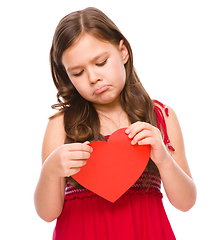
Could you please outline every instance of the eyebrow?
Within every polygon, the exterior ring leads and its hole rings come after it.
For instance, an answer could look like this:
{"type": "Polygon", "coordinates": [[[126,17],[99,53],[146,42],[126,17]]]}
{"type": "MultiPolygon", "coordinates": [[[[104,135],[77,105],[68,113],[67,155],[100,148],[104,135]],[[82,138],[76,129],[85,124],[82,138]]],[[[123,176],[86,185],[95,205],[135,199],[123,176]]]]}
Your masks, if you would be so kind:
{"type": "MultiPolygon", "coordinates": [[[[103,52],[101,53],[96,56],[92,58],[91,62],[93,62],[100,58],[101,57],[108,54],[108,52],[103,52]]],[[[70,71],[75,70],[81,68],[82,68],[82,66],[78,66],[80,65],[72,67],[67,68],[67,71],[70,71]]]]}

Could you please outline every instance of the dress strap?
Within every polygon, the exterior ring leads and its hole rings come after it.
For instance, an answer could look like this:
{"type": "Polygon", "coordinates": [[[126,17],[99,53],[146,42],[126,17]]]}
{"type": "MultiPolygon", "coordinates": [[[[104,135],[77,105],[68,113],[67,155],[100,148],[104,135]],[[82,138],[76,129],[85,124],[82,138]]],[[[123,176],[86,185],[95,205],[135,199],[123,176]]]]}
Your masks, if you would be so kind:
{"type": "Polygon", "coordinates": [[[157,119],[158,127],[159,130],[163,131],[164,137],[163,141],[164,141],[165,144],[167,144],[169,149],[173,151],[175,151],[176,150],[172,147],[168,136],[167,129],[163,113],[160,107],[158,106],[161,106],[165,112],[166,116],[169,116],[168,109],[169,108],[160,102],[156,100],[153,100],[154,104],[154,110],[156,114],[157,119]]]}

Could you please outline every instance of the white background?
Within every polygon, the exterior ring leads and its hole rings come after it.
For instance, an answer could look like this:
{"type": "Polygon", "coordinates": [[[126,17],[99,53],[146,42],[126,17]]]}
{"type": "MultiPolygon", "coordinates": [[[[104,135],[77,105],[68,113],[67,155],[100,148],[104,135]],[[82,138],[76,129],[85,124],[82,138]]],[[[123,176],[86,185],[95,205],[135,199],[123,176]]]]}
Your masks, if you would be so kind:
{"type": "Polygon", "coordinates": [[[151,97],[169,105],[176,111],[183,131],[189,164],[198,189],[198,197],[196,205],[189,212],[183,213],[172,207],[164,194],[164,205],[174,231],[178,240],[197,239],[209,239],[207,218],[209,213],[208,203],[209,199],[208,188],[208,172],[209,162],[207,150],[209,146],[208,109],[209,71],[209,9],[208,1],[198,0],[181,0],[171,1],[167,0],[121,1],[106,0],[102,1],[63,1],[42,1],[10,0],[1,2],[0,11],[0,70],[1,92],[0,96],[1,112],[0,124],[1,142],[0,188],[1,192],[0,204],[1,228],[1,235],[5,240],[10,239],[51,239],[54,223],[46,223],[39,218],[34,210],[33,195],[41,168],[41,145],[48,117],[52,114],[50,106],[56,102],[56,91],[51,78],[49,64],[49,52],[54,31],[60,19],[72,11],[79,10],[92,5],[100,9],[113,20],[132,45],[134,56],[135,66],[142,82],[151,97]]]}

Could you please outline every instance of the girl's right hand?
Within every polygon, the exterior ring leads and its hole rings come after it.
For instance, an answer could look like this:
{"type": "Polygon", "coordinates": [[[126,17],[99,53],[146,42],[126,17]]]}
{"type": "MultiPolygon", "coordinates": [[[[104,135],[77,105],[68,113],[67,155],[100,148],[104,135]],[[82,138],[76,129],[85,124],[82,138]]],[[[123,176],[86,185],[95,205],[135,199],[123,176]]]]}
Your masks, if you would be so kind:
{"type": "Polygon", "coordinates": [[[59,147],[49,155],[49,156],[46,160],[43,165],[43,167],[47,173],[50,177],[68,177],[73,175],[79,172],[81,167],[85,165],[87,163],[87,159],[90,157],[90,153],[93,151],[92,147],[88,145],[89,143],[88,141],[84,143],[79,143],[65,144],[59,147]]]}

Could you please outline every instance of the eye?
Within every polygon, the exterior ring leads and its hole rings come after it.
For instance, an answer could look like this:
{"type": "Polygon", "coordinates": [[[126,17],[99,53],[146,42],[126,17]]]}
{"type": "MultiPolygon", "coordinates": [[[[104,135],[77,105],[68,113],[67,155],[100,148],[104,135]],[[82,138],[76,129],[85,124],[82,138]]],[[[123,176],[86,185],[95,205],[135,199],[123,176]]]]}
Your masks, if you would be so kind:
{"type": "Polygon", "coordinates": [[[81,76],[84,70],[82,70],[82,71],[76,74],[73,74],[73,76],[77,77],[81,76]]]}
{"type": "Polygon", "coordinates": [[[104,66],[106,64],[107,60],[106,58],[106,60],[100,63],[96,64],[98,66],[104,66]]]}

